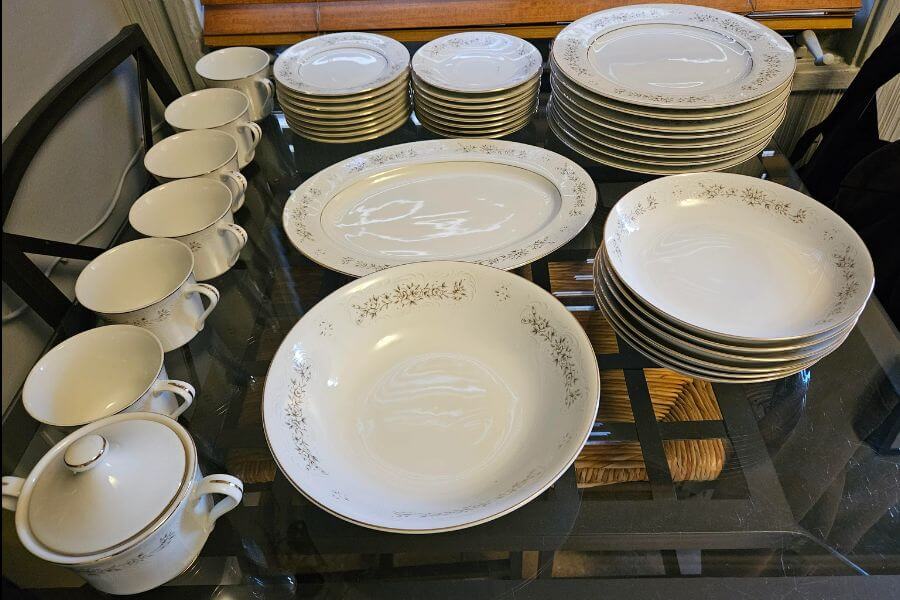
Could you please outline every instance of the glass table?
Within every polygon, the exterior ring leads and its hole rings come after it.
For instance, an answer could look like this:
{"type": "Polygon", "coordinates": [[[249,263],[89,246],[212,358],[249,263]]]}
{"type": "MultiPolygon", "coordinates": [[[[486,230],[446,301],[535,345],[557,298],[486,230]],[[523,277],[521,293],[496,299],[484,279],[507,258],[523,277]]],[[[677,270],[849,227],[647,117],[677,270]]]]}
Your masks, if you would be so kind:
{"type": "MultiPolygon", "coordinates": [[[[369,530],[335,518],[309,503],[278,470],[265,441],[260,406],[267,368],[281,340],[306,310],[349,279],[312,263],[291,246],[281,226],[282,209],[291,191],[310,175],[335,162],[373,148],[435,137],[411,120],[398,131],[370,143],[329,145],[306,141],[291,132],[278,111],[261,123],[264,135],[253,163],[244,170],[249,182],[245,207],[234,216],[251,238],[235,268],[213,281],[222,298],[203,330],[190,344],[165,356],[169,376],[193,383],[199,395],[182,420],[196,439],[204,472],[230,472],[246,482],[242,505],[219,521],[197,562],[174,581],[145,595],[157,598],[590,598],[628,594],[636,597],[705,598],[884,598],[900,596],[900,463],[896,455],[878,454],[867,441],[897,404],[900,387],[900,336],[873,297],[848,341],[810,370],[780,381],[754,385],[713,385],[716,418],[676,421],[657,418],[652,379],[654,365],[616,338],[595,308],[589,275],[600,229],[611,205],[647,178],[593,164],[571,152],[548,131],[542,111],[530,125],[507,139],[543,146],[573,158],[591,173],[600,195],[593,221],[575,240],[551,256],[517,271],[553,292],[590,331],[602,372],[622,381],[631,414],[621,420],[598,419],[589,445],[637,451],[633,481],[591,483],[575,465],[550,490],[518,511],[481,526],[441,535],[398,535],[369,530]],[[718,464],[712,477],[685,477],[674,454],[680,442],[717,440],[718,464]]],[[[64,570],[34,559],[17,543],[10,513],[3,513],[3,582],[39,598],[75,598],[101,595],[64,570]]],[[[31,421],[17,400],[3,418],[3,472],[24,476],[59,435],[31,421]]],[[[732,170],[802,189],[802,182],[777,147],[732,170]]],[[[91,318],[75,305],[50,345],[93,325],[91,318]]],[[[118,242],[137,236],[126,227],[118,242]]]]}

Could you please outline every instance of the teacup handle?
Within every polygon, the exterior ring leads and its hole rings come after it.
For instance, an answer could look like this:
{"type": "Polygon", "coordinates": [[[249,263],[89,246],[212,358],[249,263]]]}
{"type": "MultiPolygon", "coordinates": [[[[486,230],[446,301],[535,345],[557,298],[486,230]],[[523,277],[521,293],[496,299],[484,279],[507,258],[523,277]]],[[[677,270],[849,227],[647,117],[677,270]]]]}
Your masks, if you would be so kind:
{"type": "Polygon", "coordinates": [[[213,474],[205,477],[201,480],[197,488],[197,498],[210,493],[226,496],[214,505],[210,511],[208,518],[208,526],[211,528],[219,518],[236,507],[240,503],[243,493],[243,483],[238,479],[228,474],[213,474]]]}
{"type": "Polygon", "coordinates": [[[173,393],[181,399],[181,403],[173,412],[168,415],[175,420],[188,409],[194,400],[196,393],[195,388],[190,384],[186,382],[178,380],[170,380],[157,380],[153,387],[153,395],[158,395],[165,392],[169,392],[173,393]]]}
{"type": "Polygon", "coordinates": [[[193,293],[197,293],[207,297],[209,301],[209,305],[203,313],[198,318],[194,326],[197,332],[203,329],[206,319],[216,306],[219,300],[219,292],[214,286],[203,283],[195,283],[185,287],[183,294],[186,296],[193,293]]]}
{"type": "Polygon", "coordinates": [[[261,85],[266,95],[266,99],[263,103],[263,106],[267,105],[273,97],[275,92],[275,88],[273,83],[269,78],[265,78],[257,80],[257,84],[261,85]]]}
{"type": "Polygon", "coordinates": [[[17,507],[18,500],[25,483],[25,479],[13,476],[2,476],[2,508],[6,510],[15,511],[17,507]]]}
{"type": "Polygon", "coordinates": [[[251,149],[256,147],[260,141],[262,136],[262,128],[256,123],[252,122],[248,122],[238,126],[238,130],[245,134],[248,139],[251,149]]]}
{"type": "Polygon", "coordinates": [[[223,173],[224,177],[232,182],[236,186],[237,190],[234,196],[231,211],[235,212],[241,208],[244,203],[245,193],[248,186],[247,180],[239,171],[231,170],[223,173]]]}
{"type": "Polygon", "coordinates": [[[233,235],[237,240],[238,245],[230,261],[229,265],[232,266],[236,263],[242,250],[248,242],[248,234],[244,228],[234,223],[222,223],[218,226],[220,231],[226,231],[233,235]]]}

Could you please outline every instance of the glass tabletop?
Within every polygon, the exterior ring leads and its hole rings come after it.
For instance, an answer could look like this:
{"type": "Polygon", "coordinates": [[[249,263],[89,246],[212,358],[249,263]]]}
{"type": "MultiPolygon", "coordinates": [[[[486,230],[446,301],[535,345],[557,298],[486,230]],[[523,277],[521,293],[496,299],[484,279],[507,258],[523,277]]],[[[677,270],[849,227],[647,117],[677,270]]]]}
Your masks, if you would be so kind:
{"type": "MultiPolygon", "coordinates": [[[[195,385],[198,397],[181,420],[197,442],[203,473],[230,472],[246,484],[241,506],[219,520],[199,559],[185,573],[147,597],[250,598],[393,598],[596,597],[599,593],[675,597],[855,597],[896,597],[900,567],[900,464],[896,455],[878,454],[867,441],[897,403],[900,386],[900,337],[873,297],[852,334],[838,350],[807,371],[779,381],[752,385],[707,385],[662,370],[617,339],[594,305],[590,272],[600,230],[610,207],[625,193],[650,178],[588,162],[566,148],[546,127],[544,98],[536,120],[507,139],[542,146],[570,157],[589,171],[599,191],[598,208],[589,226],[562,250],[516,272],[549,289],[578,317],[595,345],[602,374],[601,411],[585,452],[552,488],[522,508],[492,522],[456,532],[428,535],[401,535],[370,530],[338,519],[308,502],[277,469],[264,435],[260,406],[267,369],[281,340],[308,309],[350,279],[313,263],[291,246],[281,225],[283,207],[292,190],[312,174],[343,159],[374,148],[435,137],[412,120],[397,131],[371,142],[336,146],[307,141],[292,133],[278,111],[261,123],[264,133],[253,163],[243,170],[249,181],[245,207],[234,216],[251,239],[234,268],[213,281],[222,297],[202,332],[186,346],[165,355],[169,376],[195,385]],[[678,414],[666,406],[694,406],[678,414]]],[[[11,557],[4,551],[3,576],[40,598],[101,596],[75,576],[31,557],[21,548],[11,557]]],[[[17,400],[3,418],[3,472],[24,476],[60,434],[31,422],[17,400]]],[[[799,190],[803,185],[781,151],[775,146],[731,171],[766,178],[799,190]]],[[[94,324],[88,315],[74,306],[51,345],[94,324]]],[[[8,513],[4,515],[4,536],[15,536],[8,513]]],[[[118,242],[137,237],[126,228],[118,242]]]]}

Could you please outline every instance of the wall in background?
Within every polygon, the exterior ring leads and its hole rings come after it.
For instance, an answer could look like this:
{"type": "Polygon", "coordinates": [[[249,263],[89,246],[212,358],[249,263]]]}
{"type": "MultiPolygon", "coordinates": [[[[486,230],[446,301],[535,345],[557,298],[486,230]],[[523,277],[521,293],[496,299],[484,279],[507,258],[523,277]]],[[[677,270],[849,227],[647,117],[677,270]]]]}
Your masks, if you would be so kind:
{"type": "MultiPolygon", "coordinates": [[[[141,141],[139,110],[133,63],[124,63],[74,109],[45,142],[25,176],[4,229],[8,231],[73,242],[100,219],[113,196],[120,177],[141,141]]],[[[130,22],[120,0],[67,0],[63,2],[35,2],[31,0],[3,0],[2,5],[2,132],[4,140],[21,117],[59,80],[130,22]]],[[[6,408],[45,345],[51,331],[38,317],[28,310],[20,318],[2,327],[2,408],[6,408]]],[[[105,246],[127,215],[127,211],[146,179],[140,163],[127,177],[117,208],[105,225],[84,243],[105,246]]],[[[76,275],[84,263],[74,261],[67,265],[59,265],[54,272],[54,281],[71,296],[76,275]]],[[[20,305],[19,299],[3,286],[3,313],[7,313],[20,305]]],[[[47,265],[48,259],[36,258],[38,265],[47,265]]]]}

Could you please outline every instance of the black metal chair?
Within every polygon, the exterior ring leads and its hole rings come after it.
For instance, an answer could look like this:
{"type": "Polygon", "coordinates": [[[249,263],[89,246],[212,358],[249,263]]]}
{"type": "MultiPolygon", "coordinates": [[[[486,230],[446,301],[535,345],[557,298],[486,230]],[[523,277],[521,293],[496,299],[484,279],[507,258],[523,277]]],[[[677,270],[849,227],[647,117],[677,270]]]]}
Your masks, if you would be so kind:
{"type": "Polygon", "coordinates": [[[153,144],[148,82],[165,105],[177,99],[180,93],[139,26],[130,25],[123,28],[118,35],[100,48],[43,96],[15,127],[2,145],[2,217],[4,228],[2,239],[2,281],[55,330],[74,303],[27,257],[25,253],[89,260],[99,255],[105,249],[84,245],[77,245],[5,232],[6,221],[23,177],[42,144],[73,107],[77,104],[114,69],[130,57],[135,58],[142,124],[144,151],[153,144]]]}

